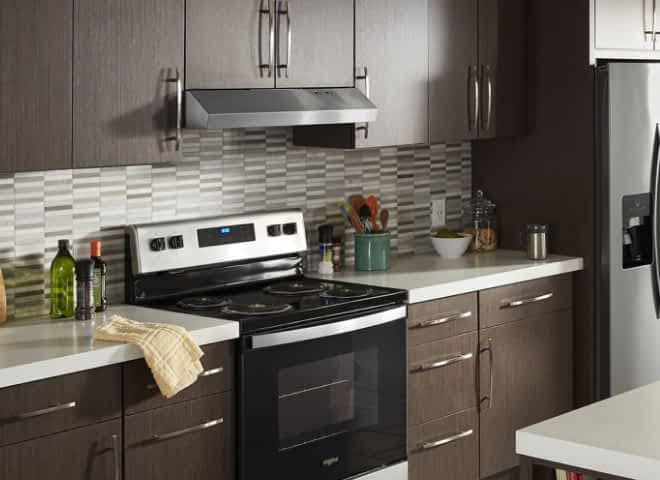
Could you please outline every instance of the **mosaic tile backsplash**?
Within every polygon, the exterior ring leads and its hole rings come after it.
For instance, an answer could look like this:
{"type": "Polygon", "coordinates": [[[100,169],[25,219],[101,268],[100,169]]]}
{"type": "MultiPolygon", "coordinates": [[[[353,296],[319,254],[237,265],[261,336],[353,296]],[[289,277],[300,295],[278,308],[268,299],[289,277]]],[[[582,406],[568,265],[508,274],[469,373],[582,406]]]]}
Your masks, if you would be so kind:
{"type": "Polygon", "coordinates": [[[389,208],[393,253],[400,254],[429,251],[430,203],[432,198],[447,198],[448,224],[460,228],[464,209],[469,202],[471,185],[471,153],[469,144],[455,144],[375,149],[364,151],[347,151],[296,147],[291,144],[291,130],[282,128],[215,131],[188,131],[184,134],[183,161],[169,164],[20,173],[0,179],[0,266],[6,279],[10,319],[17,321],[47,314],[49,302],[48,270],[60,238],[73,239],[75,256],[89,256],[89,239],[102,239],[103,256],[109,266],[108,291],[111,303],[123,302],[124,292],[125,224],[292,207],[304,209],[309,241],[308,266],[313,267],[318,262],[316,228],[323,223],[333,223],[344,237],[347,264],[352,264],[352,229],[344,226],[338,206],[349,194],[358,193],[379,195],[383,208],[389,208]]]}

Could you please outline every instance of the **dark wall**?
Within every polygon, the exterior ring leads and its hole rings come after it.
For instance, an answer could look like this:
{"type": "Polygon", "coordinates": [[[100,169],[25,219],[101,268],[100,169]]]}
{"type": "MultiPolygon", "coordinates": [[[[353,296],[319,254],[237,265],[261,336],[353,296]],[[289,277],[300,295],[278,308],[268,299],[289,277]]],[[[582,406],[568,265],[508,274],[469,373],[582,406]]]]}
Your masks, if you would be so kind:
{"type": "Polygon", "coordinates": [[[529,0],[528,34],[529,38],[529,68],[527,81],[528,111],[528,135],[518,138],[473,142],[473,188],[481,188],[498,206],[502,248],[520,248],[520,234],[526,223],[546,223],[550,225],[550,252],[585,257],[585,271],[575,275],[575,397],[577,406],[594,401],[594,245],[595,239],[594,216],[594,198],[595,176],[593,142],[594,107],[593,100],[594,78],[588,59],[589,14],[587,0],[529,0]]]}

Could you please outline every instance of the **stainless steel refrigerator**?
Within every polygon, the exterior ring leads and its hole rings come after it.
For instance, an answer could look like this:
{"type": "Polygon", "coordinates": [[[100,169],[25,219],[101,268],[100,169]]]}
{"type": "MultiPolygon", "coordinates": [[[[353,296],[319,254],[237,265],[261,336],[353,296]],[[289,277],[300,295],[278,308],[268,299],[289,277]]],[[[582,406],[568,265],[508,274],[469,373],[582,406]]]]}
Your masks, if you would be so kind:
{"type": "Polygon", "coordinates": [[[596,82],[596,149],[598,173],[597,249],[600,273],[597,279],[597,366],[601,397],[609,396],[660,380],[660,358],[659,271],[657,261],[660,256],[658,173],[658,150],[660,115],[660,64],[640,63],[612,63],[597,67],[596,82]]]}

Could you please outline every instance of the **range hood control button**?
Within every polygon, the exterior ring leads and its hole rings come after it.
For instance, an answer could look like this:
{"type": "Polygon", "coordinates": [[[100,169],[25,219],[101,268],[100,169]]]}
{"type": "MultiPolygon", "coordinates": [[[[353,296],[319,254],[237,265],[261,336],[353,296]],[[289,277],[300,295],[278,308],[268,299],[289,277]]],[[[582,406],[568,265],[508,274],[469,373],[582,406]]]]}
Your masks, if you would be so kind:
{"type": "Polygon", "coordinates": [[[268,225],[267,230],[268,236],[273,237],[281,236],[282,234],[282,230],[281,225],[275,224],[273,225],[268,225]]]}
{"type": "Polygon", "coordinates": [[[161,237],[159,237],[151,239],[150,244],[150,249],[155,252],[157,252],[162,251],[166,249],[166,245],[165,238],[161,237]]]}
{"type": "Polygon", "coordinates": [[[295,223],[288,223],[283,225],[283,231],[285,235],[293,235],[297,233],[297,224],[295,223]]]}
{"type": "Polygon", "coordinates": [[[184,247],[184,243],[183,236],[179,235],[177,236],[173,236],[169,238],[169,247],[172,249],[180,249],[184,247]]]}

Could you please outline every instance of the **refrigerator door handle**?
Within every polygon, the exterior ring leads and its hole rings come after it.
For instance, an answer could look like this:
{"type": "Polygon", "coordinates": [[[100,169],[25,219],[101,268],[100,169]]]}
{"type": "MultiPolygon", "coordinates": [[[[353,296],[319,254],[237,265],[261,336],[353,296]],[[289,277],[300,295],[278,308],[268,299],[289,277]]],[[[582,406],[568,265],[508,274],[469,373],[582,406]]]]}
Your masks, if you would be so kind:
{"type": "Polygon", "coordinates": [[[654,301],[656,312],[656,318],[660,319],[660,269],[658,263],[660,260],[660,166],[660,158],[659,154],[660,144],[660,124],[657,124],[654,139],[652,170],[652,238],[653,257],[652,261],[654,301]]]}

